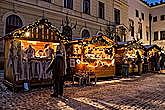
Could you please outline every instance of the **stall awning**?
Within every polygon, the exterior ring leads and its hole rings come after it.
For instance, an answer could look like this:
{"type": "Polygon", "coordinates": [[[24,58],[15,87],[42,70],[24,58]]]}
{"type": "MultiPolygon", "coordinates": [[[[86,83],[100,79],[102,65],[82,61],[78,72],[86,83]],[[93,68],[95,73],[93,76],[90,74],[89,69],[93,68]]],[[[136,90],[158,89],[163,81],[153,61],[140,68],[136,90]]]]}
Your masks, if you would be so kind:
{"type": "Polygon", "coordinates": [[[116,48],[124,48],[122,47],[126,48],[124,47],[131,48],[142,49],[144,47],[141,45],[142,44],[136,41],[127,41],[125,42],[117,42],[116,44],[116,48]]]}
{"type": "Polygon", "coordinates": [[[151,49],[155,48],[159,50],[161,50],[161,48],[159,46],[155,45],[144,45],[144,50],[147,51],[151,50],[151,49]]]}

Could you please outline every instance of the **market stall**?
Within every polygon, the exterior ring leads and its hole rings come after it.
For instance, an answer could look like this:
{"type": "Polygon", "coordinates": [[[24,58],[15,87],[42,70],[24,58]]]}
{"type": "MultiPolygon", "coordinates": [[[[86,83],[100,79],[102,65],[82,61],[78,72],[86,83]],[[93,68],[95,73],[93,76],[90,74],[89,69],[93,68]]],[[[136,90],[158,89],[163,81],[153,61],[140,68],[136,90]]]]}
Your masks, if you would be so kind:
{"type": "Polygon", "coordinates": [[[19,29],[9,34],[4,37],[5,41],[5,70],[4,79],[5,77],[5,84],[6,84],[13,87],[22,87],[24,82],[29,82],[30,86],[51,84],[51,80],[52,76],[51,73],[46,73],[46,70],[51,61],[54,56],[54,54],[56,51],[58,45],[59,45],[61,37],[58,30],[46,19],[42,19],[40,20],[35,22],[29,25],[19,29]]]}
{"type": "MultiPolygon", "coordinates": [[[[138,61],[137,54],[141,55],[140,56],[142,61],[142,55],[144,51],[143,50],[143,46],[140,44],[134,41],[129,41],[125,42],[117,42],[116,47],[116,53],[115,57],[116,63],[115,61],[116,67],[116,75],[122,76],[121,75],[127,76],[128,74],[131,75],[131,73],[136,73],[138,72],[138,68],[137,59],[138,61]]],[[[140,68],[141,70],[139,71],[142,71],[142,68],[140,68]]]]}
{"type": "Polygon", "coordinates": [[[87,73],[92,74],[94,73],[97,78],[100,77],[107,77],[114,76],[115,74],[115,63],[114,65],[115,59],[114,60],[115,51],[113,41],[110,40],[110,39],[105,36],[95,36],[81,40],[78,40],[77,43],[73,44],[73,52],[71,56],[70,55],[70,59],[72,67],[75,67],[75,71],[76,73],[85,74],[87,73]]]}
{"type": "Polygon", "coordinates": [[[160,56],[161,48],[159,46],[155,45],[144,45],[143,47],[146,54],[148,66],[147,69],[149,71],[156,71],[154,70],[158,71],[159,69],[160,68],[156,68],[154,65],[154,64],[158,64],[160,56]]]}
{"type": "Polygon", "coordinates": [[[156,53],[161,51],[161,48],[159,46],[155,45],[143,45],[144,51],[146,51],[149,56],[152,54],[156,53]]]}

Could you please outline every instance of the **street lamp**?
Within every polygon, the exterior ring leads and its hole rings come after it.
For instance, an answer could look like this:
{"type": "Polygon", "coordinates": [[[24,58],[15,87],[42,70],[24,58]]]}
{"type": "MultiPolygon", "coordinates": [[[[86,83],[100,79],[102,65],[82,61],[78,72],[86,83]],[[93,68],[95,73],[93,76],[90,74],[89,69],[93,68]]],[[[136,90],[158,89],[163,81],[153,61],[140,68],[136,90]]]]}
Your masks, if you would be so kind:
{"type": "Polygon", "coordinates": [[[152,39],[151,34],[151,28],[152,16],[153,15],[149,14],[149,24],[150,36],[150,46],[151,44],[151,37],[152,39]]]}

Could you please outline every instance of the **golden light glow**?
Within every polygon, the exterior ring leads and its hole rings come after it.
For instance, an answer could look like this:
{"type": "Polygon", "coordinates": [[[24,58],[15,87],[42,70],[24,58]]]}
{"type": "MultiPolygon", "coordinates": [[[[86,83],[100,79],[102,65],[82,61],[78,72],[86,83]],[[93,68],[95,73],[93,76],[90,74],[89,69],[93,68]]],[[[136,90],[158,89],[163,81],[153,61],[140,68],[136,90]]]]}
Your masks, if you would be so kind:
{"type": "Polygon", "coordinates": [[[34,45],[38,42],[36,41],[27,41],[27,43],[31,44],[35,44],[34,45]]]}
{"type": "Polygon", "coordinates": [[[26,32],[25,35],[27,37],[31,36],[30,35],[30,32],[26,32]]]}

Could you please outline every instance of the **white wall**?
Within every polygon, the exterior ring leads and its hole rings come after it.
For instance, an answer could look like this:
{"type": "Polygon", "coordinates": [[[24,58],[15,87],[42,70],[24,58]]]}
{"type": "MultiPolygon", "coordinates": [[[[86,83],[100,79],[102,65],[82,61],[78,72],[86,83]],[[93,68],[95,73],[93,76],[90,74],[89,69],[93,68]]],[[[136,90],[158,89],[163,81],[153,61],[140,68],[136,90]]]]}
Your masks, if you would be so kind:
{"type": "MultiPolygon", "coordinates": [[[[139,0],[128,0],[129,9],[128,10],[128,18],[133,20],[134,22],[134,36],[136,36],[136,34],[138,31],[138,22],[141,22],[142,24],[142,31],[143,43],[147,44],[148,43],[146,33],[146,26],[150,27],[149,26],[149,7],[143,3],[139,0]],[[139,12],[139,17],[136,17],[136,10],[140,11],[139,12]],[[144,13],[144,20],[142,20],[141,13],[144,13]]],[[[131,34],[129,37],[129,40],[132,40],[131,34]]]]}

